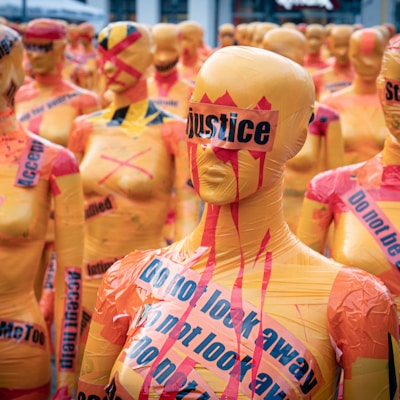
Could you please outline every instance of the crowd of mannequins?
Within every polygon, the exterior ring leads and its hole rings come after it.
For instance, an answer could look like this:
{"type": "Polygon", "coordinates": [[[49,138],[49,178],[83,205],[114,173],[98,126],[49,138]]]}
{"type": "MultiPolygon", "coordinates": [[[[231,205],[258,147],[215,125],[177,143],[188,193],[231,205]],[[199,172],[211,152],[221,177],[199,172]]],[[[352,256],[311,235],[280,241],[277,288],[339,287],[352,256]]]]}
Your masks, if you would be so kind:
{"type": "Polygon", "coordinates": [[[0,314],[0,398],[8,400],[227,399],[399,400],[400,377],[400,37],[391,23],[368,27],[345,24],[251,22],[219,25],[215,48],[206,44],[204,28],[194,20],[150,25],[129,21],[111,22],[98,32],[87,21],[79,24],[41,17],[20,25],[0,18],[0,314]]]}

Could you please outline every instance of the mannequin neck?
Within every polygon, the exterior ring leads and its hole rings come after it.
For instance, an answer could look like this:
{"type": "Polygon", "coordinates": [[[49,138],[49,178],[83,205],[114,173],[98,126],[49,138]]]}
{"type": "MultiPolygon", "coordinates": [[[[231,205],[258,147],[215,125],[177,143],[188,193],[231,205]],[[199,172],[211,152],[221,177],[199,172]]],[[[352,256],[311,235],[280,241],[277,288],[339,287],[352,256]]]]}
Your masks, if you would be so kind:
{"type": "Polygon", "coordinates": [[[148,98],[147,82],[145,78],[141,78],[137,83],[122,92],[114,92],[113,103],[116,109],[125,107],[144,100],[148,98]]]}
{"type": "Polygon", "coordinates": [[[377,90],[376,79],[368,80],[367,80],[363,78],[358,75],[357,74],[354,78],[353,83],[353,87],[354,93],[359,94],[365,95],[372,94],[377,94],[377,90]]]}
{"type": "Polygon", "coordinates": [[[286,238],[292,235],[284,219],[282,207],[282,179],[271,188],[262,188],[256,193],[238,202],[220,206],[206,203],[200,224],[189,238],[191,248],[195,249],[200,246],[215,247],[216,254],[223,257],[236,257],[242,255],[255,256],[268,235],[268,248],[278,252],[288,250],[284,248],[283,243],[287,243],[286,238]]]}
{"type": "Polygon", "coordinates": [[[350,61],[344,64],[339,63],[336,58],[334,61],[334,69],[339,71],[343,71],[348,70],[352,68],[350,61]]]}
{"type": "Polygon", "coordinates": [[[307,56],[308,61],[317,61],[321,60],[321,51],[319,51],[315,53],[307,53],[307,54],[306,58],[307,56]]]}
{"type": "Polygon", "coordinates": [[[57,66],[52,70],[46,73],[34,73],[34,78],[37,83],[43,86],[55,86],[59,84],[63,79],[62,74],[62,70],[61,66],[57,66]]]}
{"type": "Polygon", "coordinates": [[[156,70],[155,69],[154,77],[157,83],[164,83],[171,84],[177,81],[178,79],[178,72],[176,66],[167,72],[162,73],[156,70]]]}
{"type": "Polygon", "coordinates": [[[199,58],[199,54],[197,53],[193,54],[182,54],[181,59],[182,64],[186,66],[193,66],[198,62],[199,58]]]}

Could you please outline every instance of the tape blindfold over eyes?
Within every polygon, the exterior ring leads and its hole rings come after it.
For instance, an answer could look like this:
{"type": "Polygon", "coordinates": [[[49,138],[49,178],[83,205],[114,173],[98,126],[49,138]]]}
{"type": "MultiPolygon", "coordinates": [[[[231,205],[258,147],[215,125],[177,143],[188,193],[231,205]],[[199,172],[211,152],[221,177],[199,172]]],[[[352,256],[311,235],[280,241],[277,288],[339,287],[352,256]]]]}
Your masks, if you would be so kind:
{"type": "Polygon", "coordinates": [[[47,53],[53,51],[54,47],[53,43],[51,42],[43,44],[25,42],[24,45],[24,49],[25,47],[26,51],[30,52],[47,53]]]}

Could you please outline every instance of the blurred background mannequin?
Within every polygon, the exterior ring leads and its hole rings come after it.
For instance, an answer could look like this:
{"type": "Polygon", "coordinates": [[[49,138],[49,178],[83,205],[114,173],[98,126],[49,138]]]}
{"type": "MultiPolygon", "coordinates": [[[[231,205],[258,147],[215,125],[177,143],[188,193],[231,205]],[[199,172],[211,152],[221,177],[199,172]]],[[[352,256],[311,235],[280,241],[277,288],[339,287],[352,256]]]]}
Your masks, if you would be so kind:
{"type": "Polygon", "coordinates": [[[78,63],[82,62],[81,61],[81,56],[83,49],[79,36],[79,26],[74,23],[69,23],[67,26],[67,43],[65,52],[67,57],[73,60],[78,63]]]}
{"type": "Polygon", "coordinates": [[[368,28],[363,28],[352,33],[350,40],[349,57],[355,71],[355,76],[352,84],[346,88],[338,91],[324,98],[321,102],[336,110],[340,116],[345,151],[344,158],[345,165],[365,160],[373,156],[382,150],[387,131],[381,105],[379,100],[376,81],[381,68],[382,57],[386,42],[381,32],[376,29],[368,28]]]}
{"type": "Polygon", "coordinates": [[[257,47],[261,48],[262,46],[262,41],[265,34],[271,30],[279,27],[279,25],[274,23],[268,22],[259,22],[255,27],[253,35],[251,44],[253,47],[257,47]]]}
{"type": "Polygon", "coordinates": [[[398,254],[400,221],[400,129],[397,121],[400,109],[400,100],[395,92],[400,86],[400,36],[391,38],[383,56],[382,71],[379,78],[380,98],[386,122],[389,132],[386,138],[383,151],[367,161],[332,170],[318,175],[310,182],[305,198],[297,234],[303,242],[319,252],[324,252],[328,231],[331,225],[334,232],[330,255],[337,261],[361,268],[379,277],[390,290],[395,297],[398,313],[400,318],[400,258],[398,254]]]}
{"type": "Polygon", "coordinates": [[[88,22],[84,22],[78,25],[79,36],[79,40],[82,47],[82,51],[80,55],[80,61],[83,66],[85,73],[81,80],[80,86],[93,91],[98,91],[98,68],[97,51],[94,44],[95,31],[94,26],[88,22]]]}
{"type": "Polygon", "coordinates": [[[246,36],[247,24],[245,23],[240,23],[235,26],[235,41],[237,45],[246,45],[246,36]]]}
{"type": "Polygon", "coordinates": [[[218,46],[212,51],[215,51],[222,47],[234,45],[235,43],[235,27],[233,24],[229,23],[225,23],[218,26],[218,46]]]}
{"type": "MultiPolygon", "coordinates": [[[[67,42],[67,32],[65,23],[57,20],[47,19],[34,19],[27,24],[23,40],[24,45],[34,79],[20,88],[16,94],[15,103],[16,114],[22,125],[34,133],[66,148],[73,121],[77,116],[100,109],[99,99],[96,94],[80,87],[63,77],[62,73],[65,57],[65,49],[67,42]]],[[[54,232],[54,220],[51,212],[46,243],[43,253],[41,267],[37,275],[36,291],[38,299],[42,298],[42,307],[47,323],[51,326],[53,317],[52,312],[53,308],[54,288],[51,282],[51,276],[55,269],[53,253],[55,243],[54,232]],[[46,288],[42,297],[42,288],[43,282],[46,288]],[[45,270],[49,273],[45,279],[45,270]]]]}
{"type": "Polygon", "coordinates": [[[177,399],[187,397],[199,399],[310,398],[314,400],[335,400],[340,367],[345,371],[344,389],[347,398],[389,399],[391,394],[397,396],[397,363],[392,362],[398,353],[396,309],[389,292],[377,278],[358,269],[343,267],[308,248],[290,232],[283,218],[281,201],[284,165],[287,159],[295,155],[305,140],[314,102],[313,81],[304,68],[277,54],[253,47],[230,46],[218,51],[205,62],[198,75],[190,105],[187,138],[193,184],[206,205],[201,222],[190,235],[168,247],[132,252],[109,269],[100,287],[78,386],[78,398],[102,398],[106,392],[114,398],[129,399],[177,399]],[[221,126],[234,109],[238,130],[220,137],[194,123],[197,115],[212,118],[216,126],[221,126]],[[246,141],[241,140],[246,125],[246,141]]]}
{"type": "Polygon", "coordinates": [[[198,72],[206,56],[202,55],[200,49],[203,42],[203,28],[197,21],[183,21],[178,24],[180,40],[181,42],[181,53],[178,65],[178,70],[181,77],[194,82],[198,72]]]}
{"type": "MultiPolygon", "coordinates": [[[[338,113],[328,107],[316,102],[314,106],[314,118],[308,128],[308,133],[304,145],[297,155],[287,161],[285,171],[283,205],[285,219],[294,234],[296,231],[304,196],[309,180],[320,171],[343,165],[343,142],[339,117],[338,113]]],[[[268,32],[263,38],[263,48],[284,56],[303,66],[307,44],[304,35],[297,31],[289,28],[281,28],[268,32]]]]}
{"type": "Polygon", "coordinates": [[[317,70],[320,70],[327,67],[329,65],[326,60],[322,56],[322,47],[324,43],[325,34],[323,25],[314,23],[308,25],[305,30],[305,35],[307,42],[307,50],[304,61],[304,67],[311,73],[317,70]]]}
{"type": "Polygon", "coordinates": [[[75,85],[62,76],[63,63],[65,56],[65,49],[67,42],[67,32],[65,24],[56,20],[46,19],[36,19],[28,22],[24,37],[24,47],[30,63],[34,80],[20,89],[16,96],[16,112],[21,123],[31,131],[55,143],[66,146],[73,121],[77,116],[98,110],[100,106],[98,96],[91,91],[85,90],[75,85]],[[58,122],[62,119],[62,124],[58,122]]]}
{"type": "Polygon", "coordinates": [[[174,239],[178,240],[190,232],[198,221],[199,201],[190,183],[186,147],[184,141],[185,121],[158,108],[148,98],[146,74],[153,61],[153,45],[150,31],[145,25],[131,22],[116,22],[108,25],[98,34],[98,46],[102,69],[109,90],[113,92],[113,100],[108,107],[99,112],[77,118],[68,145],[81,162],[80,167],[84,187],[86,224],[83,281],[84,324],[82,342],[86,341],[88,322],[94,307],[98,287],[104,273],[111,264],[135,249],[156,248],[164,244],[163,226],[171,206],[171,196],[174,183],[176,188],[176,215],[174,239]]]}
{"type": "Polygon", "coordinates": [[[0,399],[26,399],[49,400],[51,379],[50,356],[50,337],[36,297],[34,288],[45,240],[50,211],[54,212],[54,232],[57,245],[55,251],[58,265],[54,276],[55,294],[55,327],[56,393],[54,399],[72,399],[78,372],[77,353],[81,307],[81,272],[83,252],[83,232],[84,228],[82,187],[78,166],[73,155],[63,147],[52,143],[28,131],[18,122],[14,112],[14,96],[24,79],[22,62],[23,48],[20,36],[15,31],[0,25],[0,41],[3,51],[0,60],[0,156],[1,163],[0,176],[0,261],[1,269],[0,292],[0,318],[1,322],[0,345],[0,399]]]}
{"type": "Polygon", "coordinates": [[[148,80],[148,88],[149,98],[158,106],[176,115],[187,118],[188,103],[193,89],[193,83],[186,79],[181,78],[177,66],[179,60],[180,50],[179,32],[176,24],[168,23],[161,23],[153,25],[151,30],[154,43],[154,56],[153,61],[154,71],[152,75],[148,80]]]}
{"type": "Polygon", "coordinates": [[[312,75],[316,91],[317,100],[320,100],[332,93],[351,85],[354,78],[355,72],[349,58],[349,44],[351,35],[353,32],[353,27],[350,25],[336,25],[331,29],[328,40],[329,46],[333,59],[332,64],[326,68],[313,72],[312,75]]]}
{"type": "MultiPolygon", "coordinates": [[[[154,24],[151,31],[154,42],[154,54],[153,61],[154,71],[152,75],[147,81],[149,98],[159,107],[183,118],[187,118],[188,102],[193,90],[193,83],[180,77],[177,67],[180,53],[180,45],[178,28],[176,24],[164,23],[154,24]]],[[[164,234],[167,243],[172,243],[174,235],[174,226],[176,217],[175,202],[175,190],[174,188],[171,209],[168,214],[164,229],[164,234]]]]}

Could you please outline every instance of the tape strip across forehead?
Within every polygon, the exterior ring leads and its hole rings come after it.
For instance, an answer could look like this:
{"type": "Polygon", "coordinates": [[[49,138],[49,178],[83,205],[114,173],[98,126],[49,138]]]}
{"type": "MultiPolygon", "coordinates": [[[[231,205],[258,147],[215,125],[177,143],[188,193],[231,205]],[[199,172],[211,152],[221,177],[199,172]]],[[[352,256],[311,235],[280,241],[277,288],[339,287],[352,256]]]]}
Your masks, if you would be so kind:
{"type": "Polygon", "coordinates": [[[363,54],[368,55],[373,54],[374,50],[375,37],[375,33],[372,31],[363,31],[360,40],[360,52],[363,54]]]}
{"type": "Polygon", "coordinates": [[[243,149],[257,151],[268,152],[272,149],[277,129],[279,110],[262,110],[246,109],[209,104],[189,102],[189,109],[186,132],[186,138],[188,142],[213,146],[233,150],[243,149]]]}
{"type": "Polygon", "coordinates": [[[66,29],[63,25],[59,24],[40,24],[28,27],[24,35],[24,39],[27,40],[38,39],[53,40],[66,39],[66,29]]]}

